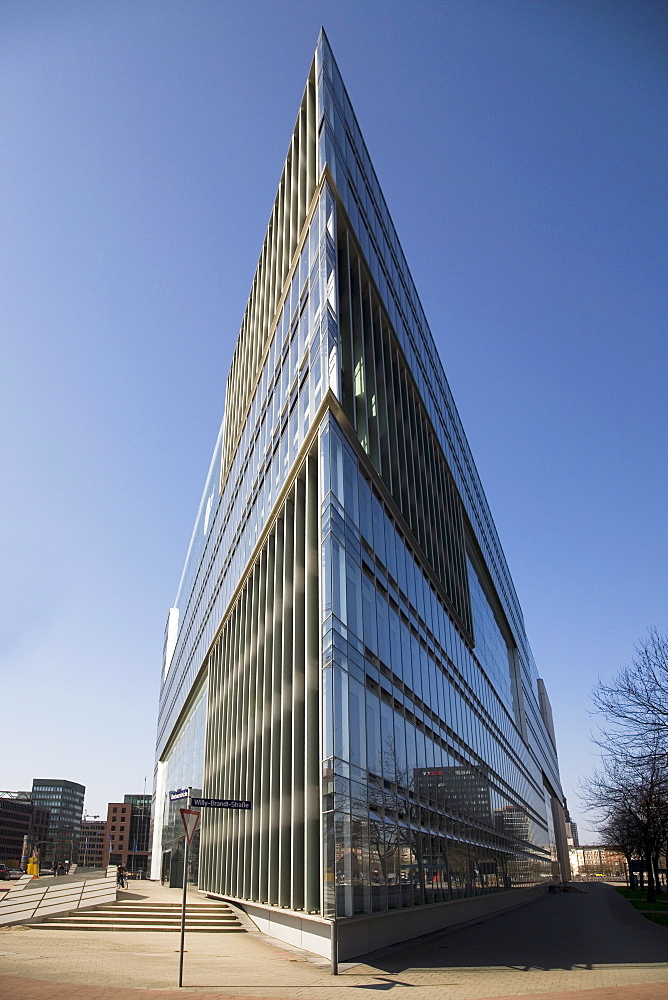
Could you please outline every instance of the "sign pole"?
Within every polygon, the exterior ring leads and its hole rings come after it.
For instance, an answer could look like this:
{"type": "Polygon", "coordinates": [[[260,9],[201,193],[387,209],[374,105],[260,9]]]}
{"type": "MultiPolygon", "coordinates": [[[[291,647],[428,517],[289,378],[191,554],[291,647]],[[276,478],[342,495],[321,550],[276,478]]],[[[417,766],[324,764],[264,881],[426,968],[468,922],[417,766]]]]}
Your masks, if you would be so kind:
{"type": "Polygon", "coordinates": [[[170,801],[175,801],[179,799],[186,799],[186,808],[181,808],[180,812],[185,831],[185,839],[183,873],[183,887],[179,959],[179,971],[178,986],[182,988],[186,905],[189,847],[198,825],[201,814],[200,808],[251,809],[252,803],[248,800],[220,799],[197,797],[191,796],[192,788],[170,791],[170,801]],[[193,810],[190,805],[195,806],[193,810]]]}
{"type": "Polygon", "coordinates": [[[331,964],[331,975],[339,975],[338,948],[338,926],[335,914],[331,920],[330,932],[331,964]]]}
{"type": "Polygon", "coordinates": [[[182,988],[185,926],[189,846],[197,828],[201,813],[190,809],[191,789],[188,789],[186,799],[187,807],[180,809],[181,816],[185,831],[185,838],[183,872],[183,887],[179,959],[179,969],[178,986],[182,988]]]}
{"type": "Polygon", "coordinates": [[[182,988],[184,949],[185,924],[186,906],[187,878],[187,871],[189,847],[189,842],[186,834],[184,853],[183,886],[182,906],[181,915],[180,944],[179,967],[178,987],[182,988]]]}

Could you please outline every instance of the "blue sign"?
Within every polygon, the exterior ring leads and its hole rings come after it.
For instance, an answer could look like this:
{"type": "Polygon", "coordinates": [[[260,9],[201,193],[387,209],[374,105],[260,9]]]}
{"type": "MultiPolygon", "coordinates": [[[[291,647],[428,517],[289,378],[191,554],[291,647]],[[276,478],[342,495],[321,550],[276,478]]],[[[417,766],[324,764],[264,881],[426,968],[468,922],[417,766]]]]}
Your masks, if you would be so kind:
{"type": "Polygon", "coordinates": [[[189,793],[189,789],[187,788],[185,789],[179,789],[174,791],[170,791],[169,795],[170,801],[174,801],[182,799],[187,798],[189,793]]]}
{"type": "Polygon", "coordinates": [[[191,806],[195,808],[217,808],[240,809],[251,809],[251,801],[247,800],[217,799],[213,798],[193,797],[191,801],[191,806]]]}

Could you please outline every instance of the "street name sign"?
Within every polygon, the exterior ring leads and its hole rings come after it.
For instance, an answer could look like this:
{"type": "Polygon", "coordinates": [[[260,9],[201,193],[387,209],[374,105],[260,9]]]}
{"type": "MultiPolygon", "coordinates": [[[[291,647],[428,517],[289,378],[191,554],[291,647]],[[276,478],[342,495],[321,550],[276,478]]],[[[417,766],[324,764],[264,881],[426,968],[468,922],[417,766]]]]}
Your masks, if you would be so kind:
{"type": "Polygon", "coordinates": [[[215,798],[193,797],[191,800],[191,806],[199,808],[216,808],[239,809],[251,809],[251,801],[247,800],[217,799],[215,798]]]}
{"type": "Polygon", "coordinates": [[[189,793],[189,788],[179,789],[174,791],[170,791],[169,795],[170,801],[174,801],[182,799],[187,798],[189,793]]]}

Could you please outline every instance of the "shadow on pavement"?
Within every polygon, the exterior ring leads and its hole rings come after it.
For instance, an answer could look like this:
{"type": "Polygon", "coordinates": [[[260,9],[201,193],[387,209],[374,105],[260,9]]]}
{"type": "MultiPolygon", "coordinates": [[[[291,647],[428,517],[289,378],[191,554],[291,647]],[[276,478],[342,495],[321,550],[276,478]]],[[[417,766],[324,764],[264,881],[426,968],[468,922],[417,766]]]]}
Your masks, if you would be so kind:
{"type": "Polygon", "coordinates": [[[593,884],[587,894],[574,892],[546,896],[535,902],[477,924],[458,930],[446,931],[359,958],[358,963],[393,974],[408,970],[503,969],[517,971],[590,969],[603,966],[623,966],[668,965],[668,929],[645,919],[615,889],[605,885],[593,884]]]}

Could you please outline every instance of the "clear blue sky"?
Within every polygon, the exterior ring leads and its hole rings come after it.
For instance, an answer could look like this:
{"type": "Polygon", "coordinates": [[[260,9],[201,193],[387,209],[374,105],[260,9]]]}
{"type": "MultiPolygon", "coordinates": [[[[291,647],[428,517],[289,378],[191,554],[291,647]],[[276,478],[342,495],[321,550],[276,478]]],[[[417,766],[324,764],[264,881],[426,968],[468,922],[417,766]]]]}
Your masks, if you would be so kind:
{"type": "Polygon", "coordinates": [[[324,23],[348,88],[450,380],[519,593],[534,654],[553,701],[565,793],[577,814],[577,779],[593,767],[587,694],[598,676],[608,677],[629,660],[648,627],[668,628],[666,473],[668,347],[666,167],[668,8],[662,2],[474,2],[442,2],[131,0],[36,2],[0,6],[1,273],[0,435],[3,466],[0,527],[2,580],[0,787],[28,788],[34,776],[66,777],[86,784],[88,812],[101,813],[107,801],[150,788],[164,625],[177,585],[222,413],[224,382],[319,28],[324,23]]]}

